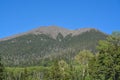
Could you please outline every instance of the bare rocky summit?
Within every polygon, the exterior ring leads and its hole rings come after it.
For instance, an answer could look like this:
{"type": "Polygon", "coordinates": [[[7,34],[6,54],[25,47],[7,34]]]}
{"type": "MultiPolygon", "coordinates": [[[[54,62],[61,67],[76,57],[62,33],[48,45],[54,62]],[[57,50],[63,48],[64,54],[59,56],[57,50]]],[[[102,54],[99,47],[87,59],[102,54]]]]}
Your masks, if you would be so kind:
{"type": "Polygon", "coordinates": [[[64,28],[53,26],[50,26],[46,27],[41,27],[33,30],[29,32],[28,33],[32,34],[30,33],[38,35],[36,34],[44,34],[49,35],[54,38],[57,38],[55,37],[59,34],[57,33],[61,33],[64,37],[72,32],[70,31],[72,30],[69,30],[64,28]]]}
{"type": "Polygon", "coordinates": [[[24,33],[18,34],[8,37],[1,39],[0,40],[1,41],[7,40],[18,37],[23,35],[32,34],[38,35],[41,34],[45,34],[50,36],[54,38],[57,38],[55,37],[59,34],[57,33],[61,33],[64,37],[69,34],[72,34],[72,36],[75,36],[83,33],[91,30],[95,30],[98,31],[96,29],[92,28],[83,28],[75,30],[69,30],[65,28],[54,26],[44,26],[37,28],[24,33]]]}

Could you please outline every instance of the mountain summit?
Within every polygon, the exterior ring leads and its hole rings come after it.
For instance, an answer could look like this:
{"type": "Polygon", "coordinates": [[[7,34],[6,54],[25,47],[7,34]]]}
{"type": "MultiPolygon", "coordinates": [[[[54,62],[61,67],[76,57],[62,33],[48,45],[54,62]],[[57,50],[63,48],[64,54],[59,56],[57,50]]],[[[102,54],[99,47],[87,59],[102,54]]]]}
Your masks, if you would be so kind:
{"type": "Polygon", "coordinates": [[[57,38],[55,37],[59,34],[57,33],[61,33],[64,37],[68,35],[68,34],[77,35],[78,35],[84,32],[92,30],[94,28],[83,28],[76,30],[69,30],[65,28],[54,26],[50,26],[46,27],[41,27],[33,30],[28,33],[37,34],[48,34],[52,36],[53,38],[57,38]]]}
{"type": "Polygon", "coordinates": [[[53,60],[53,58],[62,58],[64,59],[69,58],[73,58],[76,54],[77,53],[81,50],[86,49],[93,51],[91,52],[96,52],[95,46],[96,47],[98,41],[101,40],[105,39],[108,36],[98,30],[91,28],[84,28],[76,30],[70,30],[63,28],[54,26],[50,26],[48,27],[42,27],[35,29],[32,30],[25,33],[20,34],[6,38],[2,39],[0,42],[0,55],[3,56],[3,60],[6,66],[21,66],[42,65],[49,65],[49,61],[53,60]],[[42,61],[44,61],[44,64],[43,63],[42,61]]]}
{"type": "Polygon", "coordinates": [[[54,38],[56,38],[59,33],[61,33],[64,37],[68,35],[68,34],[72,34],[73,36],[78,35],[84,32],[91,31],[89,30],[94,30],[99,31],[93,28],[83,28],[75,30],[70,30],[65,28],[54,26],[43,26],[38,28],[37,28],[24,33],[18,34],[8,37],[1,39],[0,40],[1,41],[7,40],[18,37],[23,35],[32,34],[38,35],[41,34],[45,34],[50,36],[54,38]]]}

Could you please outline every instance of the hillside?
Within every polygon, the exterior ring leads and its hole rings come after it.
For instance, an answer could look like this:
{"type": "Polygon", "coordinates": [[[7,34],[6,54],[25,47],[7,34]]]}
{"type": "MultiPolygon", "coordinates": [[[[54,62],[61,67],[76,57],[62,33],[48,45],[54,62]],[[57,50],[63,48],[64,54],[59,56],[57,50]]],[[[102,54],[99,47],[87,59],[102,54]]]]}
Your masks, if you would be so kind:
{"type": "Polygon", "coordinates": [[[95,46],[96,46],[98,41],[106,38],[107,35],[103,33],[98,30],[90,28],[86,28],[75,30],[68,30],[63,28],[52,26],[48,27],[42,27],[29,31],[25,33],[7,38],[1,40],[0,43],[0,53],[3,57],[3,60],[6,66],[23,66],[40,65],[45,65],[43,66],[49,65],[50,61],[51,61],[55,58],[59,58],[66,59],[74,57],[80,50],[87,49],[92,50],[90,51],[95,52],[95,46]]]}

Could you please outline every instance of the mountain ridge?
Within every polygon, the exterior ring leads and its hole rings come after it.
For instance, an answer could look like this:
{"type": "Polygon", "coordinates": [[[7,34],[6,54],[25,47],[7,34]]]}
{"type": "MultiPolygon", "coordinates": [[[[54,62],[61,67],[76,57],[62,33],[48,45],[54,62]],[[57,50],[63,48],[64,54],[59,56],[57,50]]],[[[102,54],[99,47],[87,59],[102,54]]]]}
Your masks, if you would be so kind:
{"type": "Polygon", "coordinates": [[[28,32],[24,33],[21,34],[11,38],[4,40],[0,42],[0,54],[3,58],[3,60],[6,66],[29,66],[34,65],[32,66],[45,65],[49,65],[49,63],[53,61],[50,61],[55,59],[53,58],[59,58],[67,60],[70,60],[67,58],[74,58],[75,55],[80,51],[86,49],[92,51],[93,53],[97,52],[96,47],[98,43],[99,40],[105,40],[108,35],[105,34],[98,30],[89,28],[85,28],[76,30],[70,30],[70,31],[63,28],[53,27],[44,27],[42,28],[38,28],[28,32]],[[54,33],[54,36],[50,36],[50,34],[53,35],[54,33]],[[71,35],[70,33],[73,31],[73,32],[71,35]],[[73,34],[74,32],[74,36],[73,34]],[[44,32],[41,32],[42,31],[44,32]]]}
{"type": "Polygon", "coordinates": [[[59,32],[60,33],[64,36],[64,37],[68,35],[68,34],[72,34],[72,36],[75,36],[80,34],[84,32],[91,31],[89,30],[93,30],[100,31],[94,28],[80,28],[76,30],[70,30],[62,27],[54,26],[42,26],[31,30],[29,30],[29,31],[18,34],[17,34],[3,38],[0,39],[0,41],[3,41],[15,38],[20,36],[29,34],[33,34],[37,35],[42,34],[50,35],[51,37],[55,39],[59,32]]]}

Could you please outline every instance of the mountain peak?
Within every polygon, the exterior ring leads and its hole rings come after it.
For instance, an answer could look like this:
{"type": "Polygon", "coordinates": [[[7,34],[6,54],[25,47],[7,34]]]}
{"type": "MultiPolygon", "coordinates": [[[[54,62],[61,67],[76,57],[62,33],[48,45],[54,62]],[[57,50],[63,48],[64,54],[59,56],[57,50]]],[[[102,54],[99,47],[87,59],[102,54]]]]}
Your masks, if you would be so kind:
{"type": "Polygon", "coordinates": [[[72,34],[72,36],[75,36],[83,33],[91,30],[94,30],[99,31],[93,28],[82,28],[75,30],[70,30],[62,27],[54,26],[41,26],[41,27],[34,29],[30,31],[24,33],[11,36],[6,38],[0,39],[0,41],[2,41],[14,38],[24,35],[31,34],[40,35],[41,34],[45,34],[50,36],[54,38],[55,39],[60,32],[64,37],[68,35],[68,34],[72,34]]]}
{"type": "Polygon", "coordinates": [[[62,27],[52,26],[46,26],[48,27],[44,26],[42,27],[40,27],[29,32],[30,33],[38,35],[39,34],[48,34],[52,36],[53,38],[57,38],[55,37],[59,34],[57,33],[61,33],[64,37],[69,34],[72,34],[73,36],[78,35],[84,32],[89,31],[94,29],[95,30],[97,29],[91,28],[82,28],[75,30],[70,30],[62,27]]]}
{"type": "Polygon", "coordinates": [[[59,34],[57,33],[60,33],[64,36],[68,35],[70,32],[70,30],[60,27],[54,26],[49,26],[47,27],[40,27],[36,29],[34,29],[28,32],[28,33],[33,34],[37,34],[35,35],[42,34],[48,34],[54,38],[57,38],[55,37],[59,34]]]}
{"type": "Polygon", "coordinates": [[[76,30],[73,30],[73,37],[75,35],[79,35],[79,34],[92,30],[96,30],[93,28],[80,28],[76,30]]]}

